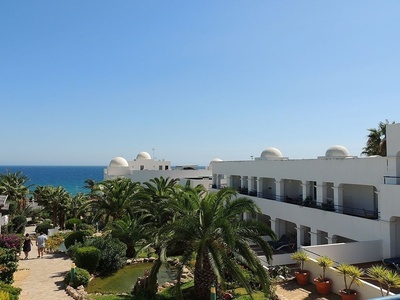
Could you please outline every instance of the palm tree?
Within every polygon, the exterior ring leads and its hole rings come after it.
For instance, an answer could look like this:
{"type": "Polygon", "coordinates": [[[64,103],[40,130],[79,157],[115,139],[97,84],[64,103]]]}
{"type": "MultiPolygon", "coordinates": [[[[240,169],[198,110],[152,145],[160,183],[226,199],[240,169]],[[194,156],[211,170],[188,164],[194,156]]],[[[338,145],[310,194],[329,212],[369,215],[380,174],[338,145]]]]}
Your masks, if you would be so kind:
{"type": "Polygon", "coordinates": [[[269,279],[266,271],[255,253],[251,248],[249,242],[257,245],[262,249],[268,262],[272,257],[272,250],[262,236],[268,236],[276,238],[270,227],[256,219],[243,219],[242,216],[247,213],[254,217],[261,211],[251,199],[243,197],[236,198],[236,190],[226,188],[214,193],[207,193],[196,191],[181,193],[182,198],[177,199],[172,205],[177,215],[175,221],[163,229],[171,235],[169,242],[182,242],[186,244],[184,257],[190,257],[191,253],[195,252],[194,288],[197,299],[208,299],[210,288],[213,284],[225,287],[224,272],[227,272],[251,294],[252,288],[245,276],[241,263],[245,264],[259,279],[265,296],[269,295],[269,279]]]}
{"type": "MultiPolygon", "coordinates": [[[[387,155],[386,142],[386,127],[389,123],[388,119],[384,122],[380,122],[378,125],[378,128],[369,128],[368,131],[369,131],[368,138],[366,145],[363,149],[362,154],[369,156],[375,155],[379,155],[384,157],[387,155]]],[[[395,125],[395,122],[390,123],[395,125]]]]}
{"type": "Polygon", "coordinates": [[[43,206],[45,210],[47,210],[52,217],[53,226],[59,225],[63,230],[67,212],[69,208],[71,200],[70,194],[66,191],[64,187],[58,186],[59,187],[47,186],[42,187],[35,188],[35,194],[39,205],[43,206]]]}
{"type": "Polygon", "coordinates": [[[170,206],[170,203],[174,196],[177,188],[177,179],[173,179],[160,177],[151,179],[147,182],[143,183],[144,189],[141,195],[141,199],[136,209],[136,212],[141,215],[147,228],[146,232],[148,240],[151,241],[151,246],[155,251],[159,258],[159,259],[154,262],[149,276],[148,291],[149,297],[152,297],[157,291],[157,275],[162,264],[166,257],[166,251],[167,247],[165,235],[161,233],[162,228],[169,222],[172,220],[174,213],[170,206]]]}
{"type": "Polygon", "coordinates": [[[19,214],[22,210],[26,208],[27,204],[27,194],[29,194],[29,188],[33,185],[26,185],[29,180],[26,176],[22,174],[22,172],[11,173],[7,170],[6,174],[0,174],[0,194],[8,195],[8,200],[12,203],[16,203],[17,208],[16,209],[16,213],[19,214]]]}
{"type": "Polygon", "coordinates": [[[127,257],[134,258],[139,251],[140,253],[140,249],[137,251],[136,248],[140,242],[144,240],[146,236],[146,226],[143,222],[143,217],[132,217],[128,214],[123,217],[123,218],[110,223],[105,227],[111,230],[111,235],[127,245],[126,253],[127,257]]]}
{"type": "Polygon", "coordinates": [[[85,210],[90,209],[93,213],[93,221],[95,222],[101,220],[106,224],[110,221],[121,219],[127,214],[133,215],[133,210],[134,204],[137,199],[138,192],[140,191],[140,184],[132,182],[129,178],[115,178],[117,179],[107,180],[102,182],[96,186],[92,194],[93,198],[87,201],[83,208],[85,210]]]}

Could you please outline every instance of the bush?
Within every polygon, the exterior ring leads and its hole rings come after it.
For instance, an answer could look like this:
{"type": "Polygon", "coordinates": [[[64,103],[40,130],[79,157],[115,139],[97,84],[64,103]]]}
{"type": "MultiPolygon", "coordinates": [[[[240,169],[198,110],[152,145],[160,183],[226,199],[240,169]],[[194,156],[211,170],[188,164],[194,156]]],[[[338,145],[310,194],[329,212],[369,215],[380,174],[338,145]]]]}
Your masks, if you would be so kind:
{"type": "Polygon", "coordinates": [[[76,253],[79,248],[83,247],[83,243],[78,242],[73,245],[72,245],[68,248],[67,249],[67,253],[69,257],[71,260],[75,260],[76,256],[76,253]]]}
{"type": "Polygon", "coordinates": [[[115,238],[110,235],[105,235],[107,236],[95,237],[85,240],[85,246],[93,246],[97,248],[101,251],[101,257],[97,270],[105,272],[112,272],[116,271],[124,266],[126,262],[126,252],[127,246],[122,242],[115,238]]]}
{"type": "Polygon", "coordinates": [[[17,252],[21,252],[20,251],[23,241],[23,237],[19,235],[13,234],[5,234],[1,235],[0,233],[0,248],[3,248],[12,249],[17,252]]]}
{"type": "Polygon", "coordinates": [[[18,260],[15,249],[0,248],[0,281],[9,284],[13,283],[13,275],[17,270],[18,264],[18,260]]]}
{"type": "Polygon", "coordinates": [[[75,242],[78,242],[83,243],[85,237],[90,235],[91,234],[86,231],[77,231],[73,232],[69,235],[66,237],[64,242],[67,249],[71,246],[75,244],[75,242]]]}
{"type": "Polygon", "coordinates": [[[68,219],[65,223],[65,229],[70,230],[74,230],[78,229],[78,226],[83,223],[82,222],[80,219],[76,218],[70,218],[72,219],[68,219]],[[75,224],[75,229],[74,227],[75,224]]]}
{"type": "Polygon", "coordinates": [[[10,300],[10,297],[8,292],[0,291],[0,300],[10,300]]]}
{"type": "Polygon", "coordinates": [[[90,275],[88,271],[84,269],[78,267],[74,268],[74,273],[72,277],[71,270],[68,272],[64,278],[65,283],[70,285],[74,288],[76,288],[82,285],[85,287],[88,285],[90,279],[90,275]]]}
{"type": "Polygon", "coordinates": [[[12,225],[13,223],[13,227],[12,229],[14,233],[20,234],[24,234],[26,225],[27,223],[27,218],[24,216],[20,215],[15,217],[11,220],[12,225]]]}
{"type": "Polygon", "coordinates": [[[77,249],[76,254],[76,263],[77,267],[86,269],[89,273],[94,273],[94,272],[98,265],[101,257],[101,251],[95,247],[89,246],[91,247],[82,247],[77,249]]]}
{"type": "Polygon", "coordinates": [[[7,292],[9,295],[9,300],[18,300],[21,292],[21,288],[13,287],[12,285],[8,284],[7,284],[0,282],[0,291],[7,292]]]}
{"type": "Polygon", "coordinates": [[[38,233],[45,233],[46,235],[48,234],[48,230],[53,228],[53,226],[48,222],[45,222],[38,224],[35,229],[35,232],[38,233]]]}
{"type": "Polygon", "coordinates": [[[64,240],[64,235],[60,232],[56,232],[53,236],[49,237],[47,241],[46,242],[46,248],[51,252],[58,250],[58,249],[63,242],[64,240]]]}

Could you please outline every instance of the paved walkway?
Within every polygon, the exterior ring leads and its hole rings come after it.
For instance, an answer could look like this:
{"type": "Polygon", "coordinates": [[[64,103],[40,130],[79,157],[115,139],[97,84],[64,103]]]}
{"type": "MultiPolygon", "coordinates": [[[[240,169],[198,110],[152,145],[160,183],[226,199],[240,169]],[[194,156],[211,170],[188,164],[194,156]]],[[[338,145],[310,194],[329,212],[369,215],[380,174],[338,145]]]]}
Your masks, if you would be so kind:
{"type": "Polygon", "coordinates": [[[277,290],[276,292],[280,300],[340,300],[342,299],[340,295],[332,293],[322,296],[317,294],[316,288],[313,284],[309,284],[305,286],[300,287],[295,280],[291,280],[280,284],[277,286],[277,290]]]}
{"type": "MultiPolygon", "coordinates": [[[[29,259],[19,261],[18,270],[14,275],[14,286],[22,288],[19,300],[73,300],[65,293],[65,286],[63,281],[65,275],[71,267],[71,261],[66,254],[45,254],[43,258],[37,258],[37,248],[34,240],[32,250],[29,254],[29,259]]],[[[26,233],[34,234],[34,227],[26,227],[26,233]]],[[[23,252],[20,256],[24,257],[23,252]]]]}

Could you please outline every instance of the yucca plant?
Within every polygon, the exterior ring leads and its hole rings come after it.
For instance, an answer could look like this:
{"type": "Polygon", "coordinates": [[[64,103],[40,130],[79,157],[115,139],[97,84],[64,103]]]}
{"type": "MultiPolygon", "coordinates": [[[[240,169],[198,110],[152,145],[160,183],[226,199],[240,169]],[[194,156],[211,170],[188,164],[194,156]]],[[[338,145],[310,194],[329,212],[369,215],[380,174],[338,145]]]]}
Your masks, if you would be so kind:
{"type": "Polygon", "coordinates": [[[374,265],[367,270],[367,274],[374,280],[378,281],[382,296],[387,296],[389,295],[391,287],[392,288],[396,288],[400,287],[400,277],[395,271],[387,269],[386,267],[379,265],[374,265]],[[386,295],[384,293],[383,289],[386,289],[386,295]]]}
{"type": "Polygon", "coordinates": [[[297,251],[291,255],[291,259],[297,262],[301,272],[304,268],[304,263],[309,259],[308,256],[308,254],[304,251],[297,251]]]}
{"type": "Polygon", "coordinates": [[[326,269],[332,266],[333,266],[333,260],[326,256],[322,256],[317,259],[317,263],[322,269],[322,273],[318,278],[319,281],[326,281],[326,269]]]}
{"type": "Polygon", "coordinates": [[[355,284],[359,285],[363,282],[361,282],[361,278],[364,274],[364,271],[358,267],[353,265],[350,265],[346,263],[342,263],[337,267],[337,271],[341,274],[343,275],[345,288],[341,291],[342,293],[349,294],[355,293],[355,291],[351,289],[352,285],[355,284]],[[349,284],[346,278],[350,278],[349,284]]]}

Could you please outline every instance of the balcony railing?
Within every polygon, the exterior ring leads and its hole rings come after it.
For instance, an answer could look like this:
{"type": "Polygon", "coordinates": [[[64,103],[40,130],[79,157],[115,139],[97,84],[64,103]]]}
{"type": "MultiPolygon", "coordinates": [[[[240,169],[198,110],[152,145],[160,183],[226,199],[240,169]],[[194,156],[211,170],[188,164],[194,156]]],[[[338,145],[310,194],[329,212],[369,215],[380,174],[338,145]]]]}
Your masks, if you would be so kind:
{"type": "MultiPolygon", "coordinates": [[[[270,200],[292,204],[321,210],[334,212],[353,216],[375,220],[380,220],[380,213],[376,210],[372,210],[363,208],[348,206],[335,205],[332,200],[328,200],[324,202],[317,201],[308,197],[304,200],[301,196],[294,198],[273,194],[267,194],[259,192],[252,190],[250,191],[246,188],[236,188],[240,194],[252,196],[265,199],[270,200]]],[[[216,185],[210,186],[215,189],[223,188],[216,185]]]]}

